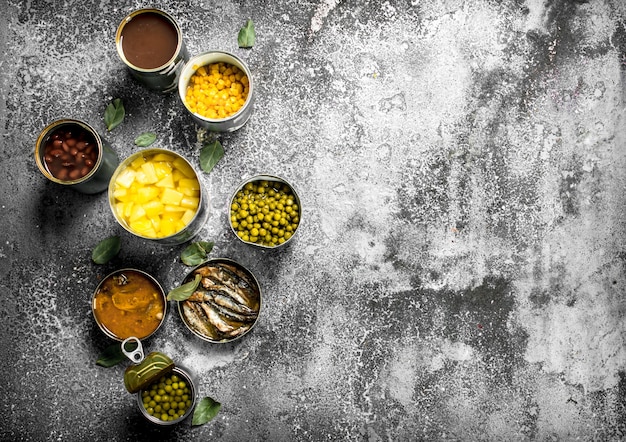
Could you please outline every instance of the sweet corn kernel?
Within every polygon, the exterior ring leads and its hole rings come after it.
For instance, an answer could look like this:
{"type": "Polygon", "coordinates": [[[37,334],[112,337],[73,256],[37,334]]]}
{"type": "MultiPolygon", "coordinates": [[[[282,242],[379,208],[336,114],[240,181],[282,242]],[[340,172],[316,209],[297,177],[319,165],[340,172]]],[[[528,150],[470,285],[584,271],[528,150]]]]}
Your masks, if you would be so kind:
{"type": "Polygon", "coordinates": [[[196,72],[191,76],[185,97],[186,106],[193,112],[212,119],[225,118],[238,112],[245,103],[249,92],[249,81],[247,77],[238,67],[223,62],[219,62],[197,68],[196,72]]]}

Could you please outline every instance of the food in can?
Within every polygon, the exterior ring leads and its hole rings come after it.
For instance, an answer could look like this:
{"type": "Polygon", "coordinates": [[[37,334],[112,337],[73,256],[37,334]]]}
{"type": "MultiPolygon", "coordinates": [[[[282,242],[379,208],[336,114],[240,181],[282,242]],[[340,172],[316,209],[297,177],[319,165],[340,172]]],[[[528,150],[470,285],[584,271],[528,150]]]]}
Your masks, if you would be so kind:
{"type": "Polygon", "coordinates": [[[50,174],[57,179],[64,181],[72,181],[80,179],[89,174],[96,164],[98,157],[98,147],[97,142],[93,134],[84,128],[77,124],[68,123],[60,126],[51,132],[44,146],[44,152],[43,157],[45,166],[50,174]]]}
{"type": "Polygon", "coordinates": [[[139,156],[118,173],[114,180],[112,191],[113,197],[113,207],[118,219],[134,233],[147,238],[164,238],[180,232],[194,219],[200,204],[200,184],[193,168],[181,157],[168,153],[159,152],[139,156]]]}
{"type": "Polygon", "coordinates": [[[109,334],[120,340],[133,336],[142,339],[149,336],[156,331],[163,321],[166,310],[165,295],[161,287],[150,277],[142,272],[131,269],[125,269],[113,273],[105,278],[100,284],[94,294],[92,307],[95,318],[100,327],[109,334]]]}
{"type": "Polygon", "coordinates": [[[156,11],[148,10],[135,15],[122,26],[120,37],[122,50],[128,62],[132,65],[142,69],[154,69],[166,65],[175,55],[179,42],[178,32],[174,24],[163,14],[156,11]]]}
{"type": "Polygon", "coordinates": [[[140,392],[142,400],[142,405],[146,413],[151,416],[164,422],[174,421],[183,417],[190,408],[193,402],[193,396],[190,383],[176,373],[170,373],[162,376],[146,388],[140,392]]]}
{"type": "Polygon", "coordinates": [[[237,235],[242,241],[268,247],[273,247],[283,244],[293,236],[300,222],[300,208],[296,197],[291,187],[285,182],[268,179],[260,179],[247,182],[233,197],[230,208],[230,222],[237,235]]]}
{"type": "Polygon", "coordinates": [[[185,103],[191,111],[210,119],[221,119],[226,118],[238,112],[246,102],[249,92],[249,80],[245,72],[234,65],[226,62],[217,62],[202,66],[193,65],[194,72],[190,77],[185,96],[185,103]]]}
{"type": "Polygon", "coordinates": [[[215,342],[228,341],[239,337],[248,332],[254,325],[258,317],[261,305],[260,290],[254,277],[242,267],[233,262],[227,261],[213,260],[198,267],[187,276],[186,281],[192,280],[199,274],[201,278],[199,286],[187,300],[179,302],[179,310],[183,319],[190,329],[202,337],[215,342]]]}

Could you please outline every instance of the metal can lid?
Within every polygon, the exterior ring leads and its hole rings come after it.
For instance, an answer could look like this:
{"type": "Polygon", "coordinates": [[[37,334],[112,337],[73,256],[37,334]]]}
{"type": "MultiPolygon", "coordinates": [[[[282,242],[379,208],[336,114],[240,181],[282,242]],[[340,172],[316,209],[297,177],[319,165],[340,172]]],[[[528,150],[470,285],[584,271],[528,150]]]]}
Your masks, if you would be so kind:
{"type": "Polygon", "coordinates": [[[132,362],[138,362],[138,364],[127,367],[124,374],[124,383],[126,388],[129,393],[135,393],[147,387],[162,376],[172,371],[174,367],[174,361],[166,355],[160,352],[152,352],[144,358],[140,341],[136,338],[129,338],[122,343],[122,351],[132,362]],[[125,346],[128,341],[136,341],[138,348],[130,352],[126,350],[125,346]]]}

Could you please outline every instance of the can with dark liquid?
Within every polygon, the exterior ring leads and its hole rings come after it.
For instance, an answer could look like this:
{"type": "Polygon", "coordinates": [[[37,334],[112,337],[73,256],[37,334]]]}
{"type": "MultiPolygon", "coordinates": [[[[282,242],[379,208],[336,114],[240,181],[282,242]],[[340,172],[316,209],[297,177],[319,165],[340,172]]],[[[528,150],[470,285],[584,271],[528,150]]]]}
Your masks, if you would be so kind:
{"type": "Polygon", "coordinates": [[[173,91],[177,88],[177,81],[183,66],[189,57],[182,36],[181,28],[172,17],[162,10],[151,8],[144,8],[132,12],[123,19],[118,27],[116,35],[116,44],[118,55],[128,68],[133,77],[148,88],[165,93],[173,91]]]}

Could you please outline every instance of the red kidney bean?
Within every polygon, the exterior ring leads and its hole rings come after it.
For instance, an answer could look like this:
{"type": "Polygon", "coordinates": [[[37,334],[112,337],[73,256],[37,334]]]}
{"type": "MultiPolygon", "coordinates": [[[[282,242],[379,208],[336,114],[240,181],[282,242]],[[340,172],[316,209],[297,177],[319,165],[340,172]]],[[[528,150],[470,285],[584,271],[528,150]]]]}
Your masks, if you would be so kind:
{"type": "Polygon", "coordinates": [[[81,171],[78,169],[74,169],[69,172],[69,178],[73,180],[79,179],[81,171]]]}
{"type": "Polygon", "coordinates": [[[98,154],[95,138],[90,132],[79,126],[74,125],[70,123],[53,131],[45,144],[43,153],[46,167],[53,176],[60,180],[76,180],[89,174],[97,162],[98,154]]]}

